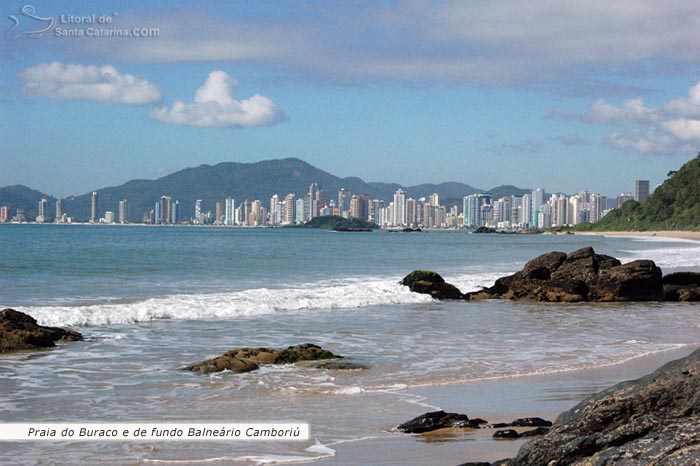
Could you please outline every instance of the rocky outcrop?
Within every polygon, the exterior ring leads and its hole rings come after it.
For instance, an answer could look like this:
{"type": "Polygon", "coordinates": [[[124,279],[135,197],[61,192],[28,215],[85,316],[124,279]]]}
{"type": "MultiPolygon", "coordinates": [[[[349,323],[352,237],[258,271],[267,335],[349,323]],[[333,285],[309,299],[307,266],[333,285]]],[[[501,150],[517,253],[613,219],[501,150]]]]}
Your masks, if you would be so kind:
{"type": "Polygon", "coordinates": [[[408,287],[413,292],[431,295],[435,299],[443,300],[447,299],[454,300],[458,300],[463,299],[463,293],[453,285],[446,283],[442,276],[435,272],[423,270],[415,270],[401,280],[401,284],[408,287]]]}
{"type": "Polygon", "coordinates": [[[663,300],[663,292],[661,270],[652,261],[640,260],[623,265],[614,257],[598,254],[592,248],[587,247],[568,254],[557,252],[547,253],[528,262],[522,270],[512,275],[498,279],[494,286],[481,292],[467,295],[469,299],[489,298],[516,299],[550,302],[568,302],[591,301],[605,302],[616,301],[640,301],[663,300]]]}
{"type": "Polygon", "coordinates": [[[522,446],[515,458],[494,463],[513,466],[562,466],[567,465],[584,466],[599,466],[616,464],[633,465],[653,465],[696,466],[700,457],[700,349],[688,357],[668,363],[654,373],[634,381],[623,382],[585,400],[559,417],[549,433],[522,446]]]}
{"type": "Polygon", "coordinates": [[[269,348],[240,348],[234,349],[218,357],[185,367],[184,370],[198,372],[204,374],[227,370],[237,373],[242,373],[257,370],[262,364],[291,364],[301,361],[310,361],[343,358],[314,344],[307,343],[280,350],[269,348]]]}
{"type": "Polygon", "coordinates": [[[0,353],[4,353],[21,350],[33,350],[43,348],[55,347],[55,342],[60,341],[79,341],[83,340],[83,336],[79,333],[75,331],[63,328],[40,326],[34,318],[24,313],[8,308],[0,311],[0,353]]]}
{"type": "Polygon", "coordinates": [[[678,272],[664,276],[662,280],[663,285],[664,299],[668,301],[679,301],[683,302],[690,301],[700,301],[700,273],[690,272],[678,272]]]}

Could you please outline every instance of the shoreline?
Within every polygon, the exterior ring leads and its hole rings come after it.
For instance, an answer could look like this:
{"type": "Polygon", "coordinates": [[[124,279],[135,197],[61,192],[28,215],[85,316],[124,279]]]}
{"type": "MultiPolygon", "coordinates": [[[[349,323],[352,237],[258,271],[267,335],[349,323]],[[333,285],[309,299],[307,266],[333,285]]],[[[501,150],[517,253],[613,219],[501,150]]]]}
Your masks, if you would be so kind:
{"type": "Polygon", "coordinates": [[[656,237],[663,238],[684,239],[700,241],[700,231],[663,230],[659,230],[657,231],[617,231],[595,232],[574,232],[575,235],[613,236],[626,237],[656,237]]]}
{"type": "MultiPolygon", "coordinates": [[[[649,374],[668,362],[687,356],[697,349],[698,345],[688,345],[683,347],[642,356],[617,364],[565,372],[485,380],[460,384],[413,388],[406,389],[413,396],[419,396],[425,404],[437,406],[443,410],[467,415],[471,418],[483,418],[491,422],[510,422],[516,418],[529,417],[540,417],[553,421],[563,412],[572,408],[585,398],[623,381],[636,379],[649,374]]],[[[335,456],[326,460],[318,460],[314,464],[348,465],[361,463],[383,465],[459,464],[470,461],[494,461],[515,456],[520,447],[530,439],[504,440],[493,440],[492,435],[497,429],[444,429],[421,435],[415,435],[389,431],[395,426],[386,426],[387,435],[368,440],[326,445],[336,451],[335,456]]],[[[416,416],[434,410],[422,407],[416,410],[416,416]]],[[[397,425],[410,419],[396,419],[397,425]]]]}

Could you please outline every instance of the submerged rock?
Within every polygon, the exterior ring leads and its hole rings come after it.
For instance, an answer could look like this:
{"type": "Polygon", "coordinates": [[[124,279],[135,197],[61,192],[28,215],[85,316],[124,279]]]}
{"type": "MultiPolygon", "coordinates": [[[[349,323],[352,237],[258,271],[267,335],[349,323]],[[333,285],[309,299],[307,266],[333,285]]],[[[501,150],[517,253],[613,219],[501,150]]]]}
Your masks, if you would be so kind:
{"type": "Polygon", "coordinates": [[[328,361],[317,364],[315,367],[320,369],[335,370],[364,370],[369,369],[369,366],[365,364],[353,362],[343,361],[328,361]]]}
{"type": "Polygon", "coordinates": [[[570,465],[585,466],[617,464],[634,465],[655,465],[696,466],[700,457],[700,349],[689,356],[667,364],[652,374],[633,381],[623,382],[586,399],[570,410],[559,416],[549,433],[522,446],[515,458],[497,463],[515,466],[559,466],[570,465]]]}
{"type": "Polygon", "coordinates": [[[55,347],[55,341],[82,341],[83,337],[80,333],[69,329],[43,326],[38,325],[36,319],[27,314],[8,308],[0,311],[0,353],[4,353],[21,350],[30,350],[55,347]]]}
{"type": "Polygon", "coordinates": [[[423,433],[445,428],[478,428],[478,423],[470,420],[467,415],[454,413],[450,413],[440,410],[441,411],[429,412],[397,426],[398,430],[408,433],[423,433]]]}
{"type": "Polygon", "coordinates": [[[218,357],[185,367],[184,370],[192,371],[205,374],[227,370],[237,373],[251,372],[258,369],[259,365],[270,364],[290,364],[302,361],[310,361],[328,359],[338,359],[342,357],[313,344],[307,343],[280,350],[262,347],[254,348],[244,347],[231,350],[218,357]]]}
{"type": "Polygon", "coordinates": [[[516,431],[512,429],[507,429],[505,430],[500,430],[495,432],[492,436],[492,438],[497,439],[516,439],[520,438],[520,434],[516,431]]]}

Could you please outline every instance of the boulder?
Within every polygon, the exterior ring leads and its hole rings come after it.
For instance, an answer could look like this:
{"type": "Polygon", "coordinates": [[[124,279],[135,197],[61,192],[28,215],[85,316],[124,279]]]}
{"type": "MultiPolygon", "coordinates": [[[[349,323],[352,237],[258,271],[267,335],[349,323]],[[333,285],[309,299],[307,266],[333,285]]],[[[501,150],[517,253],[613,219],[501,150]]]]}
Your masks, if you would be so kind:
{"type": "Polygon", "coordinates": [[[441,411],[429,412],[397,426],[398,430],[408,433],[422,433],[444,428],[478,428],[478,424],[470,421],[467,415],[454,413],[450,413],[440,410],[441,411]]]}
{"type": "Polygon", "coordinates": [[[418,293],[431,295],[433,298],[441,300],[447,299],[454,300],[462,299],[463,295],[460,290],[453,285],[445,282],[444,278],[435,272],[423,270],[415,270],[401,280],[401,285],[408,286],[411,291],[418,293]]]}
{"type": "Polygon", "coordinates": [[[0,311],[0,353],[4,353],[21,350],[30,350],[54,347],[56,341],[83,341],[83,336],[78,332],[68,329],[54,327],[40,326],[34,318],[27,314],[8,308],[0,311]]]}
{"type": "Polygon", "coordinates": [[[664,299],[664,292],[661,280],[661,270],[651,261],[636,261],[624,264],[614,257],[598,254],[590,246],[567,254],[560,252],[552,252],[544,254],[528,262],[521,271],[509,276],[499,278],[492,287],[464,295],[464,299],[475,300],[487,298],[523,300],[551,302],[610,301],[647,301],[664,299]]]}
{"type": "Polygon", "coordinates": [[[501,430],[497,431],[493,434],[492,438],[497,439],[516,439],[520,438],[520,434],[515,430],[511,429],[507,429],[505,430],[501,430]]]}
{"type": "Polygon", "coordinates": [[[700,301],[700,273],[692,272],[677,272],[662,277],[664,299],[668,301],[700,301]]]}
{"type": "Polygon", "coordinates": [[[559,416],[549,433],[522,446],[516,457],[502,464],[525,466],[601,465],[616,464],[643,465],[647,464],[684,466],[697,465],[700,457],[700,349],[689,356],[667,364],[652,374],[633,381],[624,382],[586,399],[570,410],[559,416]]]}
{"type": "Polygon", "coordinates": [[[510,425],[514,427],[551,427],[553,422],[542,419],[538,417],[529,417],[527,418],[520,418],[513,421],[510,425]]]}
{"type": "Polygon", "coordinates": [[[531,437],[535,436],[544,435],[548,433],[550,429],[547,427],[536,427],[538,428],[528,431],[522,432],[519,437],[531,437]]]}
{"type": "Polygon", "coordinates": [[[185,367],[184,370],[197,372],[205,374],[227,370],[237,373],[250,372],[258,369],[259,365],[270,364],[290,364],[302,361],[309,361],[329,359],[338,359],[343,358],[314,344],[307,343],[280,350],[262,347],[254,348],[244,347],[231,350],[221,356],[185,367]]]}

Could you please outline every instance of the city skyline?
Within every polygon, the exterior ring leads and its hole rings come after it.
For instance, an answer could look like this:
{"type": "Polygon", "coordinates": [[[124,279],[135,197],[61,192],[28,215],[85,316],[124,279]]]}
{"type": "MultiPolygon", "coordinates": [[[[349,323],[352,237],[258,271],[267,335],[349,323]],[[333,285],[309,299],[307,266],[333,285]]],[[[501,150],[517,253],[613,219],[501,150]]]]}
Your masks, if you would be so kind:
{"type": "Polygon", "coordinates": [[[562,192],[577,182],[591,191],[615,194],[620,173],[658,185],[668,172],[695,153],[700,142],[700,87],[698,83],[697,8],[693,2],[679,1],[663,5],[650,1],[597,4],[596,8],[550,1],[527,5],[517,2],[488,3],[388,1],[328,5],[310,2],[236,2],[205,4],[183,1],[138,4],[110,1],[91,4],[73,0],[35,6],[38,16],[55,19],[55,29],[41,35],[23,34],[31,29],[25,22],[14,30],[7,16],[19,16],[24,2],[7,2],[3,7],[0,102],[0,129],[5,157],[0,160],[0,186],[24,184],[62,198],[137,178],[154,178],[186,167],[228,161],[249,162],[296,155],[323,169],[368,180],[388,178],[402,185],[453,181],[482,186],[538,186],[543,174],[552,173],[551,190],[562,192]],[[89,25],[81,18],[98,18],[102,23],[89,25]]]}

